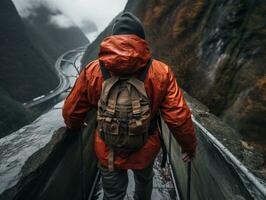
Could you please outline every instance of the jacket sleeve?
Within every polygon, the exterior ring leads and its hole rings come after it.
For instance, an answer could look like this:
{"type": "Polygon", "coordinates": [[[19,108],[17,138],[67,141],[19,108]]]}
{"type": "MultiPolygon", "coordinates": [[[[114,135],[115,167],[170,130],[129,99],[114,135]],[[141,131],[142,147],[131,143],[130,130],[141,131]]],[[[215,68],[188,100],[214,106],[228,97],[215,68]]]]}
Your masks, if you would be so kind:
{"type": "Polygon", "coordinates": [[[63,115],[64,121],[67,127],[71,129],[76,129],[81,128],[85,119],[87,113],[91,108],[88,98],[87,89],[86,71],[84,70],[83,70],[77,79],[74,86],[71,91],[64,103],[63,110],[63,115]]]}
{"type": "Polygon", "coordinates": [[[181,90],[178,86],[174,75],[171,69],[169,68],[168,78],[168,82],[166,86],[166,93],[161,105],[161,112],[162,116],[168,127],[181,147],[183,152],[187,153],[192,156],[194,156],[196,148],[197,142],[193,125],[191,118],[191,113],[185,101],[181,90]]]}

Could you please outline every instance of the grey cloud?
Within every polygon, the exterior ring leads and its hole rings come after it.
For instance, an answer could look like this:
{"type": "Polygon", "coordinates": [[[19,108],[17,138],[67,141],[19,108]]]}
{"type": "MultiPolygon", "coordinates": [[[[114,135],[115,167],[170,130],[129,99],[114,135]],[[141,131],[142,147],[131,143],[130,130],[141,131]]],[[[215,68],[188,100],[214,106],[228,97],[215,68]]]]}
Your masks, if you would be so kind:
{"type": "MultiPolygon", "coordinates": [[[[21,15],[26,16],[30,13],[37,7],[41,5],[48,7],[53,10],[58,10],[72,21],[82,29],[86,33],[90,33],[94,31],[98,30],[98,32],[102,31],[117,14],[122,11],[127,1],[128,0],[13,0],[18,10],[21,15]]],[[[58,22],[58,25],[67,25],[66,21],[59,18],[53,22],[58,22]]]]}
{"type": "Polygon", "coordinates": [[[58,9],[52,4],[50,4],[45,0],[12,0],[16,7],[16,8],[21,16],[23,17],[27,17],[32,14],[35,14],[35,10],[41,6],[45,6],[47,8],[52,11],[56,11],[58,9]]]}
{"type": "Polygon", "coordinates": [[[73,22],[68,18],[64,15],[62,14],[58,14],[56,15],[50,16],[50,23],[59,27],[60,28],[69,28],[74,26],[73,22]]]}
{"type": "Polygon", "coordinates": [[[81,24],[81,28],[84,32],[84,33],[88,34],[89,33],[96,32],[98,29],[96,24],[92,21],[88,19],[84,19],[81,24]]]}

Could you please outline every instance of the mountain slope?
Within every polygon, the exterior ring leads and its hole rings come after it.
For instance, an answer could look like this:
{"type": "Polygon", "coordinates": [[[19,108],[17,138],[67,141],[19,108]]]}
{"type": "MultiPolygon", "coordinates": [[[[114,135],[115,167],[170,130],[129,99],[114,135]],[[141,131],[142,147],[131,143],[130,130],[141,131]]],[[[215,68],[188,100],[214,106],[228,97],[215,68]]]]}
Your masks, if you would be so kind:
{"type": "Polygon", "coordinates": [[[56,75],[52,71],[47,62],[41,56],[28,38],[25,28],[11,0],[3,0],[0,4],[0,18],[1,28],[0,37],[1,41],[0,52],[1,57],[0,60],[0,86],[13,99],[23,102],[47,92],[52,88],[56,87],[58,81],[56,75]]]}
{"type": "Polygon", "coordinates": [[[1,25],[0,36],[1,43],[0,48],[0,92],[1,90],[0,99],[1,110],[0,121],[0,137],[6,134],[6,131],[14,130],[15,128],[27,123],[33,119],[33,115],[22,106],[20,102],[24,102],[49,91],[58,85],[58,79],[51,69],[48,63],[38,52],[34,46],[28,38],[24,25],[15,8],[11,0],[2,0],[0,3],[0,21],[1,25]]]}
{"type": "MultiPolygon", "coordinates": [[[[69,50],[82,46],[87,45],[89,42],[85,35],[78,27],[73,24],[67,25],[69,26],[61,27],[55,23],[52,23],[54,18],[59,17],[63,17],[63,19],[68,19],[68,18],[58,11],[53,11],[46,7],[42,5],[34,9],[28,17],[22,18],[27,30],[27,33],[32,42],[36,47],[49,62],[53,64],[60,55],[69,50]]],[[[68,23],[72,23],[70,19],[68,23]]]]}
{"type": "Polygon", "coordinates": [[[149,40],[154,50],[154,54],[166,61],[174,67],[178,80],[182,87],[192,95],[200,100],[210,108],[212,112],[221,117],[240,132],[246,139],[253,140],[266,144],[265,134],[266,122],[265,112],[266,108],[266,90],[262,86],[266,79],[266,69],[264,65],[266,61],[266,51],[265,47],[266,41],[266,26],[264,17],[266,12],[266,2],[261,0],[238,0],[230,1],[200,0],[194,1],[184,0],[179,2],[175,1],[140,1],[139,6],[135,10],[136,14],[143,20],[148,32],[149,40]],[[256,98],[253,97],[256,92],[256,98]]]}

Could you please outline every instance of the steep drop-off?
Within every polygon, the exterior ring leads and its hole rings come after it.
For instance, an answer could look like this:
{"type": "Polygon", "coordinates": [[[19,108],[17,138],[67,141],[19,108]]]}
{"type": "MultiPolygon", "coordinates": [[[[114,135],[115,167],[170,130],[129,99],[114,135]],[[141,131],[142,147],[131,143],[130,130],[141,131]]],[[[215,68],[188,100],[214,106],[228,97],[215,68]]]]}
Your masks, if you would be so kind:
{"type": "MultiPolygon", "coordinates": [[[[154,57],[162,60],[172,66],[176,75],[177,80],[182,88],[208,106],[213,113],[219,116],[239,132],[243,136],[245,140],[265,145],[266,143],[265,134],[266,118],[265,114],[266,108],[266,93],[265,89],[266,73],[266,67],[264,66],[266,62],[266,25],[265,21],[266,7],[266,2],[262,0],[194,0],[196,1],[184,0],[179,1],[173,0],[140,0],[136,1],[128,1],[126,9],[136,14],[143,22],[145,26],[147,38],[150,44],[154,57]]],[[[110,32],[110,27],[102,34],[101,37],[108,35],[110,32]]],[[[88,63],[88,54],[83,59],[83,64],[88,63]]],[[[87,52],[95,51],[89,48],[87,52]]],[[[95,43],[94,47],[100,44],[95,43]]]]}

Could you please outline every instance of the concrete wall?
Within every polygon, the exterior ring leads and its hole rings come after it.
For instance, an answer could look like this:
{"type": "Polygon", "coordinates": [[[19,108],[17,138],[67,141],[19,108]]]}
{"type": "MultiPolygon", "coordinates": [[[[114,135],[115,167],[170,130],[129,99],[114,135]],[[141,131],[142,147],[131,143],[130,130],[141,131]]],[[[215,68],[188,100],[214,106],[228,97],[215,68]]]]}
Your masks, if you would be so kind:
{"type": "MultiPolygon", "coordinates": [[[[8,165],[4,171],[4,157],[0,159],[1,163],[0,173],[1,181],[9,181],[4,190],[0,194],[0,200],[9,200],[13,199],[20,200],[38,199],[45,200],[56,200],[60,199],[69,200],[81,200],[81,180],[80,171],[81,167],[80,154],[80,135],[70,135],[65,133],[65,128],[59,128],[47,143],[29,156],[21,168],[16,169],[16,176],[12,176],[7,172],[13,170],[8,165]],[[11,185],[14,181],[16,183],[11,186],[11,185]],[[3,175],[6,174],[6,179],[3,175]]],[[[83,133],[83,143],[84,169],[85,191],[87,197],[95,178],[97,170],[97,160],[94,153],[93,144],[95,121],[91,120],[88,126],[83,133]]],[[[57,116],[60,116],[60,111],[56,111],[57,116]]],[[[30,140],[28,146],[34,146],[34,143],[30,144],[30,140]]],[[[34,126],[38,121],[29,126],[34,126]]],[[[38,132],[34,133],[38,136],[38,132]]],[[[14,147],[14,149],[18,149],[18,147],[14,147]]],[[[18,159],[22,159],[21,155],[18,159]]],[[[20,165],[18,163],[13,166],[20,165]]],[[[7,164],[12,165],[12,162],[7,164]]],[[[50,125],[53,126],[52,122],[50,125]]],[[[24,149],[28,147],[23,147],[24,149]]]]}
{"type": "Polygon", "coordinates": [[[67,144],[61,149],[64,153],[57,165],[54,168],[46,181],[36,197],[36,199],[45,200],[57,199],[72,200],[81,200],[82,182],[83,180],[85,186],[84,191],[87,197],[88,196],[96,175],[97,169],[97,159],[95,156],[93,147],[94,135],[94,129],[95,123],[92,121],[89,125],[89,127],[84,130],[83,135],[83,143],[84,171],[82,174],[81,161],[81,154],[80,156],[81,148],[80,137],[73,136],[75,137],[66,138],[67,144]],[[83,175],[84,180],[80,179],[83,175]]]}
{"type": "MultiPolygon", "coordinates": [[[[197,135],[199,143],[196,156],[192,163],[191,199],[196,200],[210,199],[221,200],[239,200],[245,199],[247,200],[252,199],[249,193],[243,184],[243,182],[235,171],[218,151],[214,148],[212,144],[208,141],[197,131],[197,135]]],[[[187,164],[183,163],[180,157],[181,156],[180,149],[175,139],[173,138],[170,146],[171,150],[171,154],[170,158],[177,183],[179,189],[180,195],[182,199],[186,199],[187,187],[187,164]]],[[[169,151],[169,134],[166,133],[164,136],[169,151]]]]}

